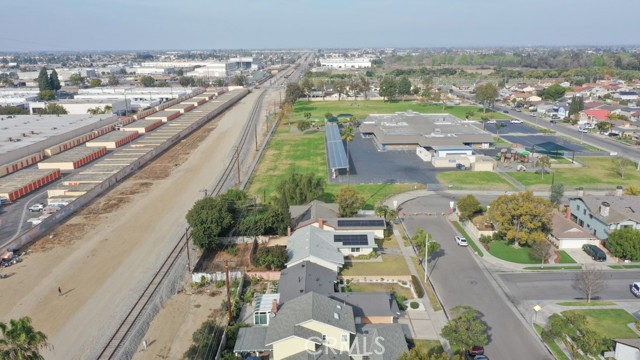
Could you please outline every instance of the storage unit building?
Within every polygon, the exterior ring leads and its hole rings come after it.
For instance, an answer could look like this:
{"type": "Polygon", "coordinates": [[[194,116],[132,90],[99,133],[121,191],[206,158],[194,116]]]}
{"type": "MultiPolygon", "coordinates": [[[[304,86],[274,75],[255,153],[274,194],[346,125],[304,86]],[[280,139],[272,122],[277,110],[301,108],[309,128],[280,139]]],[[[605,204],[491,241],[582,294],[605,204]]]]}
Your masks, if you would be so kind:
{"type": "Polygon", "coordinates": [[[134,131],[117,131],[98,137],[86,143],[87,147],[105,147],[108,149],[114,149],[130,142],[139,136],[139,133],[134,131]]]}
{"type": "Polygon", "coordinates": [[[8,198],[10,201],[14,201],[23,196],[59,178],[60,176],[60,169],[51,169],[43,170],[32,168],[30,169],[25,169],[15,173],[6,176],[0,179],[0,197],[8,198]]]}
{"type": "Polygon", "coordinates": [[[60,153],[87,142],[95,138],[106,134],[113,131],[116,125],[112,124],[110,125],[104,126],[88,133],[81,135],[70,140],[66,141],[44,150],[46,156],[49,157],[60,153]]]}
{"type": "Polygon", "coordinates": [[[192,104],[188,104],[184,102],[182,102],[182,103],[174,105],[166,109],[168,111],[177,111],[183,114],[187,112],[192,110],[195,106],[192,104]]]}
{"type": "Polygon", "coordinates": [[[33,154],[27,156],[17,160],[10,163],[1,165],[0,170],[0,177],[7,175],[26,167],[34,164],[44,159],[44,152],[40,150],[40,152],[33,154]]]}
{"type": "Polygon", "coordinates": [[[108,153],[106,147],[88,147],[78,147],[54,156],[37,164],[39,169],[59,169],[62,171],[70,171],[78,168],[108,153]]]}
{"type": "Polygon", "coordinates": [[[148,120],[160,120],[163,122],[167,122],[172,120],[180,116],[181,112],[177,110],[173,109],[174,110],[160,111],[155,113],[148,116],[143,119],[148,120]]]}
{"type": "Polygon", "coordinates": [[[119,130],[124,131],[136,131],[141,134],[144,134],[153,130],[163,124],[163,120],[150,120],[146,118],[144,119],[138,120],[133,123],[123,127],[119,130]]]}
{"type": "Polygon", "coordinates": [[[47,189],[47,195],[49,199],[59,197],[72,198],[76,198],[81,196],[95,188],[97,184],[85,183],[81,183],[73,186],[67,185],[58,185],[51,188],[47,189]]]}

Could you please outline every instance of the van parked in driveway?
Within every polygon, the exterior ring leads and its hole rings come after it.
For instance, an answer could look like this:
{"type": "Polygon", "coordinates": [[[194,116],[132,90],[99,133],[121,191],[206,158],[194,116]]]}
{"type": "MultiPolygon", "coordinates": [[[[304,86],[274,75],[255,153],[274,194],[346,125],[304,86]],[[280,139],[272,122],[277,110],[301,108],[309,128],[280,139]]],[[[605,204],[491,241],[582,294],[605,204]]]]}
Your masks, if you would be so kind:
{"type": "Polygon", "coordinates": [[[606,255],[603,250],[598,247],[598,246],[590,244],[584,244],[582,248],[584,252],[590,256],[593,260],[601,262],[606,261],[606,255]]]}

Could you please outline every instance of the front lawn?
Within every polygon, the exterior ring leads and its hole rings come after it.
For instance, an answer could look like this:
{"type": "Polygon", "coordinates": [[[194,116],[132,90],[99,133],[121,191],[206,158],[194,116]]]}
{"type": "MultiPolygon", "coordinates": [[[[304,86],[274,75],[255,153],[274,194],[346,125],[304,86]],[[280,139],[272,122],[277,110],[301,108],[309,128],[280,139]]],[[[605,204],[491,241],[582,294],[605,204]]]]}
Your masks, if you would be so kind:
{"type": "Polygon", "coordinates": [[[453,171],[449,171],[447,172],[442,172],[437,174],[437,178],[441,185],[447,187],[451,186],[452,189],[457,189],[472,188],[476,190],[486,189],[489,190],[514,190],[512,186],[509,183],[496,173],[492,172],[453,171]]]}
{"type": "Polygon", "coordinates": [[[636,269],[640,268],[640,265],[610,265],[608,266],[612,269],[636,269]]]}
{"type": "Polygon", "coordinates": [[[582,269],[582,266],[574,265],[575,266],[568,265],[570,266],[554,266],[546,265],[541,268],[539,265],[537,266],[524,267],[523,270],[574,270],[578,270],[582,269]]]}
{"type": "Polygon", "coordinates": [[[386,274],[387,276],[396,275],[411,275],[407,264],[403,256],[386,255],[382,255],[383,262],[346,262],[341,272],[343,276],[355,275],[364,276],[379,276],[383,278],[386,274]]]}
{"type": "Polygon", "coordinates": [[[356,282],[352,282],[348,285],[352,292],[383,292],[394,293],[399,296],[403,296],[407,299],[413,299],[414,296],[409,288],[403,287],[397,284],[389,283],[372,283],[356,282]]]}
{"type": "MultiPolygon", "coordinates": [[[[529,247],[516,247],[504,241],[491,241],[489,249],[489,253],[496,257],[506,261],[522,264],[536,264],[540,265],[540,260],[532,259],[529,255],[529,247]]],[[[560,263],[576,263],[575,260],[563,251],[560,251],[560,263]]],[[[531,267],[530,269],[535,269],[535,267],[531,267]]],[[[544,269],[550,269],[550,267],[544,269]]]]}
{"type": "Polygon", "coordinates": [[[593,301],[589,302],[583,301],[575,301],[571,302],[559,302],[558,305],[565,306],[583,306],[587,307],[592,306],[611,306],[615,305],[615,303],[611,301],[593,301]]]}
{"type": "Polygon", "coordinates": [[[628,323],[632,323],[636,321],[635,317],[624,310],[620,309],[587,309],[583,310],[568,310],[561,313],[577,312],[583,315],[587,318],[587,326],[604,337],[612,339],[619,338],[638,338],[637,334],[627,326],[628,323]]]}

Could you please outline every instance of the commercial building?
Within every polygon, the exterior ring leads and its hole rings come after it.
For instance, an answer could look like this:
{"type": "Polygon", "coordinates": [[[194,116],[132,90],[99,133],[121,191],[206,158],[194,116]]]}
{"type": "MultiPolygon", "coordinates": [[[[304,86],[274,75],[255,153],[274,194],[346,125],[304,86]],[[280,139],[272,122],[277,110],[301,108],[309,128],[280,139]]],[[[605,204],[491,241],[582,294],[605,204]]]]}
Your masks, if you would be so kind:
{"type": "Polygon", "coordinates": [[[83,115],[88,114],[91,109],[98,109],[101,111],[106,111],[108,115],[115,114],[124,114],[129,105],[130,101],[115,99],[60,99],[62,100],[48,101],[33,101],[29,102],[29,109],[31,114],[36,114],[42,111],[50,104],[57,104],[63,107],[69,115],[83,115]]]}
{"type": "Polygon", "coordinates": [[[163,124],[163,120],[153,120],[144,118],[144,119],[138,120],[130,124],[125,126],[120,129],[122,131],[135,131],[141,134],[144,134],[153,130],[163,124]]]}
{"type": "Polygon", "coordinates": [[[38,169],[58,169],[64,172],[73,170],[85,165],[107,153],[106,147],[88,147],[85,146],[81,147],[77,147],[54,156],[38,163],[38,169]]]}
{"type": "Polygon", "coordinates": [[[160,111],[153,114],[145,117],[144,120],[159,120],[163,122],[167,122],[172,120],[180,116],[181,112],[178,110],[173,109],[171,110],[160,111]]]}
{"type": "Polygon", "coordinates": [[[320,61],[321,67],[329,69],[343,69],[366,68],[372,68],[371,59],[367,58],[321,58],[320,61]]]}
{"type": "Polygon", "coordinates": [[[61,174],[60,169],[49,169],[45,170],[32,168],[28,168],[17,172],[4,177],[0,178],[0,197],[9,199],[10,201],[14,201],[27,194],[59,178],[61,174]]]}
{"type": "Polygon", "coordinates": [[[114,149],[124,145],[130,142],[139,136],[139,133],[134,131],[115,131],[110,133],[106,134],[89,141],[86,144],[87,147],[104,147],[108,149],[114,149]]]}

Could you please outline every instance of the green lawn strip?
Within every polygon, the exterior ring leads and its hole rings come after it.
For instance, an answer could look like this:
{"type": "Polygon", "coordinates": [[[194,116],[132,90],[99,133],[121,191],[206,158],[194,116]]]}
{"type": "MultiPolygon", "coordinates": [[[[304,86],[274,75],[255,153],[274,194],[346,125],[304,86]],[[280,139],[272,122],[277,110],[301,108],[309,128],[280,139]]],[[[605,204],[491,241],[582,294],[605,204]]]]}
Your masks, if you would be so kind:
{"type": "Polygon", "coordinates": [[[403,296],[407,299],[413,299],[414,296],[409,288],[403,287],[398,284],[386,283],[367,283],[351,282],[349,286],[352,292],[393,292],[399,296],[403,296]]]}
{"type": "Polygon", "coordinates": [[[494,141],[493,144],[495,147],[510,146],[512,143],[509,141],[500,137],[494,137],[494,141]]]}
{"type": "Polygon", "coordinates": [[[563,250],[559,250],[561,251],[558,251],[560,257],[559,262],[559,263],[564,264],[576,263],[576,261],[567,253],[563,250]]]}
{"type": "Polygon", "coordinates": [[[425,280],[425,274],[423,268],[420,266],[418,258],[412,256],[411,258],[420,278],[419,280],[425,289],[433,310],[436,311],[441,311],[442,309],[434,290],[430,283],[425,283],[424,278],[425,280]]]}
{"type": "Polygon", "coordinates": [[[402,256],[386,255],[382,255],[383,262],[360,262],[346,263],[342,270],[342,275],[349,276],[347,275],[370,276],[379,276],[381,277],[395,275],[411,275],[407,264],[402,256]]]}
{"type": "Polygon", "coordinates": [[[489,249],[489,253],[498,258],[507,261],[515,263],[524,264],[540,264],[539,260],[532,259],[529,255],[529,248],[520,247],[516,248],[510,244],[505,241],[491,241],[489,249]]]}
{"type": "Polygon", "coordinates": [[[612,269],[636,269],[640,268],[640,265],[610,265],[608,266],[612,269]]]}
{"type": "Polygon", "coordinates": [[[582,269],[582,266],[577,265],[573,266],[569,265],[570,266],[550,266],[546,265],[542,268],[539,266],[524,267],[523,270],[574,270],[578,270],[582,269]]]}
{"type": "MultiPolygon", "coordinates": [[[[420,113],[449,113],[459,118],[464,119],[467,112],[472,111],[476,112],[474,119],[482,115],[482,108],[477,106],[446,106],[443,111],[442,104],[422,104],[412,101],[401,101],[363,100],[355,101],[351,100],[343,101],[317,101],[309,102],[303,100],[296,102],[293,110],[292,121],[303,120],[305,112],[310,112],[311,116],[310,120],[324,121],[324,115],[328,112],[336,116],[340,114],[350,114],[359,119],[363,119],[370,114],[385,114],[410,110],[420,113]]],[[[488,112],[487,115],[499,119],[510,119],[510,117],[499,112],[488,112]]]]}
{"type": "Polygon", "coordinates": [[[411,339],[407,339],[408,344],[410,349],[417,347],[422,349],[426,353],[440,354],[440,353],[444,352],[440,342],[437,340],[425,340],[411,339]]]}
{"type": "Polygon", "coordinates": [[[379,247],[388,249],[390,248],[394,248],[399,249],[399,247],[398,243],[395,238],[395,235],[391,235],[389,236],[388,236],[383,239],[375,239],[375,241],[378,246],[379,247]]]}
{"type": "Polygon", "coordinates": [[[395,227],[398,231],[400,235],[404,246],[411,246],[411,242],[410,242],[408,237],[405,232],[404,227],[400,225],[399,225],[395,227]]]}
{"type": "Polygon", "coordinates": [[[589,302],[583,301],[571,301],[569,302],[561,302],[557,303],[558,305],[565,306],[587,306],[585,307],[594,306],[611,306],[616,305],[614,302],[610,301],[593,301],[589,302]]]}
{"type": "Polygon", "coordinates": [[[606,151],[599,148],[580,141],[566,136],[561,136],[561,138],[572,143],[577,144],[586,148],[591,152],[606,152],[606,151]]]}
{"type": "MultiPolygon", "coordinates": [[[[560,348],[558,344],[554,341],[552,342],[545,342],[545,343],[549,348],[554,355],[554,357],[558,360],[569,360],[569,358],[560,348]]],[[[534,324],[534,327],[539,336],[542,332],[543,331],[543,327],[537,324],[534,324]]]]}
{"type": "Polygon", "coordinates": [[[466,187],[475,189],[508,190],[513,190],[513,187],[509,183],[496,173],[492,172],[481,172],[459,171],[449,171],[445,172],[441,172],[437,174],[437,178],[441,185],[446,186],[452,185],[452,187],[466,187]]]}
{"type": "Polygon", "coordinates": [[[456,228],[461,234],[463,236],[468,240],[468,243],[480,257],[483,257],[484,255],[483,251],[481,250],[472,238],[468,235],[459,222],[455,221],[453,223],[456,228]]]}
{"type": "Polygon", "coordinates": [[[557,168],[553,169],[554,176],[546,175],[542,178],[540,174],[520,172],[510,172],[509,174],[519,182],[526,186],[551,186],[552,179],[559,184],[564,184],[565,188],[583,187],[588,188],[607,188],[611,189],[620,184],[640,186],[640,172],[635,171],[635,164],[629,164],[626,168],[624,180],[616,173],[611,157],[579,157],[575,159],[584,164],[586,167],[572,168],[557,168]]]}
{"type": "Polygon", "coordinates": [[[612,339],[619,338],[638,338],[637,334],[627,326],[628,323],[632,323],[636,321],[635,317],[630,314],[626,311],[621,309],[583,309],[578,310],[568,310],[561,313],[576,312],[582,314],[587,318],[587,326],[604,337],[612,339]]]}

